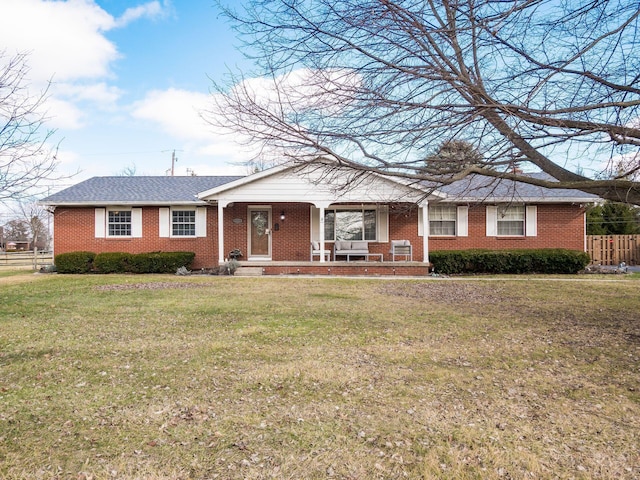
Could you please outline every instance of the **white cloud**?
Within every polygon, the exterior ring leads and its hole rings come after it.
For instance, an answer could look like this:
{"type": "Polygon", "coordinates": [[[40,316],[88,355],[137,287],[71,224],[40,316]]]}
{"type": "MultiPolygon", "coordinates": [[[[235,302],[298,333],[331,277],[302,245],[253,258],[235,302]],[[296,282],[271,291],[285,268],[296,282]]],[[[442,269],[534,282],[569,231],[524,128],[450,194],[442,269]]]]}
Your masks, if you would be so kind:
{"type": "Polygon", "coordinates": [[[168,134],[177,139],[187,142],[195,155],[231,162],[242,162],[251,158],[257,152],[250,152],[237,141],[238,137],[227,130],[210,125],[202,119],[200,113],[208,107],[212,100],[212,95],[176,89],[169,89],[162,91],[150,91],[143,100],[135,104],[132,113],[135,118],[147,120],[156,123],[168,134]]]}
{"type": "Polygon", "coordinates": [[[111,86],[104,82],[97,83],[84,84],[76,83],[67,83],[55,84],[55,91],[56,95],[65,97],[76,102],[91,102],[105,109],[111,109],[123,93],[119,87],[111,86]]]}
{"type": "Polygon", "coordinates": [[[345,69],[336,69],[314,70],[305,68],[296,70],[274,78],[260,77],[245,79],[234,87],[234,94],[240,97],[246,97],[267,109],[285,110],[292,109],[300,110],[307,109],[321,109],[329,113],[343,107],[345,103],[350,101],[354,90],[358,88],[361,82],[361,77],[356,71],[345,69]]]}
{"type": "Polygon", "coordinates": [[[207,106],[210,95],[171,88],[163,91],[156,90],[149,92],[145,98],[135,104],[132,113],[135,118],[150,120],[158,124],[168,133],[177,138],[189,140],[204,140],[211,139],[211,128],[199,117],[199,111],[207,106]]]}
{"type": "Polygon", "coordinates": [[[160,3],[156,0],[129,8],[117,19],[92,0],[0,0],[0,45],[6,56],[10,57],[18,53],[28,53],[27,63],[30,70],[27,78],[30,88],[42,90],[51,81],[46,109],[56,128],[79,128],[83,125],[81,108],[96,107],[103,109],[113,109],[123,92],[106,82],[115,79],[110,67],[120,56],[115,44],[104,36],[110,30],[123,27],[141,18],[160,18],[169,10],[169,2],[160,3]]]}
{"type": "Polygon", "coordinates": [[[84,114],[76,105],[71,102],[52,96],[52,97],[47,98],[43,106],[45,110],[46,123],[47,127],[58,129],[78,129],[84,124],[83,120],[84,114]]]}
{"type": "Polygon", "coordinates": [[[115,27],[123,27],[134,21],[144,17],[154,19],[163,17],[166,13],[166,11],[158,1],[153,1],[139,6],[126,9],[122,16],[119,17],[115,22],[115,27]]]}
{"type": "Polygon", "coordinates": [[[66,81],[84,78],[98,78],[109,75],[109,64],[119,57],[115,45],[104,37],[103,33],[115,26],[114,18],[90,0],[70,0],[66,2],[34,0],[0,0],[0,44],[11,54],[18,52],[30,52],[29,61],[32,82],[41,83],[53,79],[57,81],[66,81]]]}

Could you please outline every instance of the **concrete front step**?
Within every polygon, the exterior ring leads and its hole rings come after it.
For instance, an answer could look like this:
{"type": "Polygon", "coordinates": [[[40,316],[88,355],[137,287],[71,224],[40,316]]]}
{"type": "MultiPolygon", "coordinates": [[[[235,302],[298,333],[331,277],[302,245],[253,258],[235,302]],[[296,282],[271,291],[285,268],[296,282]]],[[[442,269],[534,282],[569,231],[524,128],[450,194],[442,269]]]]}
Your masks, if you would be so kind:
{"type": "Polygon", "coordinates": [[[234,272],[234,276],[262,276],[263,274],[263,267],[240,267],[234,272]]]}

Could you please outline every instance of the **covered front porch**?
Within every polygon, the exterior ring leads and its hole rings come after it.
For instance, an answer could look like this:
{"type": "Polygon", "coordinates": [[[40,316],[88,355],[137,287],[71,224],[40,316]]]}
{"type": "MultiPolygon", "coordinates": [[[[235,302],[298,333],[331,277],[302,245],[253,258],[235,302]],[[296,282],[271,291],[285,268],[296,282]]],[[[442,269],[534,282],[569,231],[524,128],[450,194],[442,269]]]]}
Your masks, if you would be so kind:
{"type": "MultiPolygon", "coordinates": [[[[236,258],[244,270],[264,274],[366,275],[421,275],[430,272],[428,237],[424,232],[424,226],[428,224],[428,211],[425,193],[378,176],[362,179],[348,189],[338,188],[316,170],[306,171],[294,168],[275,168],[201,193],[199,197],[215,206],[217,219],[215,236],[219,265],[231,258],[236,258]],[[389,254],[393,241],[406,241],[413,253],[405,262],[400,263],[389,254]],[[343,244],[354,243],[353,250],[343,244]],[[233,252],[242,252],[239,257],[233,252]]],[[[333,179],[341,173],[332,172],[333,179]]]]}

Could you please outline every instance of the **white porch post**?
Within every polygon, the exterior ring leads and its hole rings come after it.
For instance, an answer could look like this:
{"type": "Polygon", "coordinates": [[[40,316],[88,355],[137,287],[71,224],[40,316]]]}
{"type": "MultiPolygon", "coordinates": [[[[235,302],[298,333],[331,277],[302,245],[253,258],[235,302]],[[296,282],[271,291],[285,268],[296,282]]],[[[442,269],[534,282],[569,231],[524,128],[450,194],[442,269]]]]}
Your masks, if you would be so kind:
{"type": "Polygon", "coordinates": [[[425,200],[421,205],[422,209],[423,235],[423,263],[429,263],[429,233],[430,235],[429,226],[428,201],[425,200]]]}
{"type": "Polygon", "coordinates": [[[228,202],[219,199],[218,204],[217,212],[218,232],[218,263],[219,265],[223,264],[225,259],[224,236],[224,208],[227,206],[228,202]]]}
{"type": "Polygon", "coordinates": [[[331,204],[327,202],[323,202],[315,205],[319,210],[319,230],[320,262],[325,264],[326,260],[324,253],[325,249],[325,209],[331,204]]]}
{"type": "Polygon", "coordinates": [[[319,208],[319,213],[320,217],[319,219],[320,251],[320,262],[323,264],[326,260],[324,253],[325,249],[325,223],[324,219],[325,213],[325,208],[322,204],[319,208]]]}

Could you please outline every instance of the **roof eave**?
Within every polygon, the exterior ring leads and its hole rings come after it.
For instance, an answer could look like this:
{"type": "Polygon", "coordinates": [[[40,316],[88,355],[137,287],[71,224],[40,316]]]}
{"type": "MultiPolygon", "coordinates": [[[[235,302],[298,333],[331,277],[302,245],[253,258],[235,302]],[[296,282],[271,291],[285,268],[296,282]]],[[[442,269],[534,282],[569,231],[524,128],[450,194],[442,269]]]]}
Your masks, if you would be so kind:
{"type": "Polygon", "coordinates": [[[545,204],[553,204],[562,203],[571,204],[596,203],[599,199],[596,197],[519,197],[515,196],[497,197],[451,197],[446,198],[446,202],[457,203],[512,203],[545,204]]]}
{"type": "Polygon", "coordinates": [[[40,201],[39,204],[47,206],[64,207],[74,207],[123,206],[165,206],[169,205],[190,206],[200,206],[209,205],[209,202],[201,200],[188,201],[184,200],[178,201],[109,201],[103,201],[95,200],[97,201],[75,202],[54,202],[40,201]]]}

